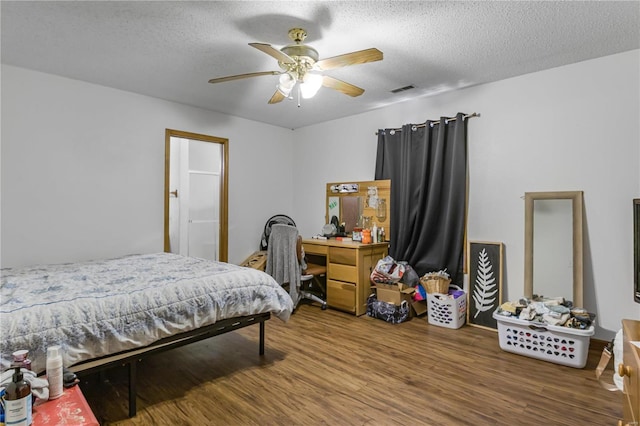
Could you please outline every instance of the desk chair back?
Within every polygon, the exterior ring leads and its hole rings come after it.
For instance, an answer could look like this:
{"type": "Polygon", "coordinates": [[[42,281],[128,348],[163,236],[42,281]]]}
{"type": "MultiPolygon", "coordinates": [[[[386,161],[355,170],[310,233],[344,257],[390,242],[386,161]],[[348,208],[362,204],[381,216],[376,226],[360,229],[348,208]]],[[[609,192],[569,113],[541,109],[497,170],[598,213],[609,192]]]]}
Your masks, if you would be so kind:
{"type": "Polygon", "coordinates": [[[320,275],[326,274],[326,267],[315,265],[308,267],[304,260],[302,241],[297,229],[293,226],[282,224],[274,224],[271,229],[267,253],[266,271],[281,285],[289,284],[289,293],[296,307],[302,297],[322,304],[322,309],[326,309],[326,301],[308,291],[301,288],[303,283],[309,285],[311,280],[320,275]]]}
{"type": "Polygon", "coordinates": [[[286,215],[282,214],[271,216],[265,224],[261,240],[260,246],[260,250],[265,251],[267,250],[272,227],[276,224],[282,224],[289,225],[295,227],[296,225],[293,219],[286,215]]]}

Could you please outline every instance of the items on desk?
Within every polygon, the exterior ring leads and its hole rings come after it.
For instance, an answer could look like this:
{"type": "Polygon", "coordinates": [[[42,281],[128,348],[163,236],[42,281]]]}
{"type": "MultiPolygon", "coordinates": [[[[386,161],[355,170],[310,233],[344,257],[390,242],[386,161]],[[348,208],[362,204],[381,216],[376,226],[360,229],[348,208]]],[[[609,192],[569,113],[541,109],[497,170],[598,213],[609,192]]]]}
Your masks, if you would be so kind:
{"type": "Polygon", "coordinates": [[[63,368],[63,387],[66,388],[70,388],[76,386],[80,381],[77,377],[77,375],[70,370],[66,368],[63,368]]]}
{"type": "MultiPolygon", "coordinates": [[[[34,371],[21,368],[20,371],[23,377],[23,380],[30,384],[31,389],[31,393],[33,397],[38,399],[47,400],[49,396],[49,383],[45,377],[38,377],[34,371]]],[[[0,375],[0,388],[8,386],[12,381],[15,371],[16,365],[12,365],[12,367],[4,371],[0,375]]]]}
{"type": "Polygon", "coordinates": [[[323,226],[322,233],[325,237],[330,237],[334,236],[337,232],[337,228],[336,227],[333,223],[330,223],[323,226]]]}
{"type": "Polygon", "coordinates": [[[373,216],[361,216],[360,224],[363,229],[371,229],[372,217],[373,216]]]}
{"type": "Polygon", "coordinates": [[[12,377],[12,381],[7,384],[5,388],[4,403],[5,422],[9,425],[26,426],[31,425],[32,421],[32,396],[30,384],[24,380],[22,369],[19,364],[11,367],[15,370],[12,377]]]}
{"type": "Polygon", "coordinates": [[[351,239],[355,242],[361,242],[365,244],[380,243],[385,241],[384,227],[376,228],[375,233],[372,229],[357,227],[356,226],[353,230],[351,239]]]}
{"type": "Polygon", "coordinates": [[[13,359],[13,365],[18,365],[22,368],[24,368],[28,370],[31,370],[31,361],[28,357],[29,350],[19,350],[12,353],[13,359]]]}
{"type": "Polygon", "coordinates": [[[60,397],[63,392],[63,364],[61,348],[58,344],[47,348],[46,357],[46,373],[49,384],[49,399],[55,399],[60,397]]]}

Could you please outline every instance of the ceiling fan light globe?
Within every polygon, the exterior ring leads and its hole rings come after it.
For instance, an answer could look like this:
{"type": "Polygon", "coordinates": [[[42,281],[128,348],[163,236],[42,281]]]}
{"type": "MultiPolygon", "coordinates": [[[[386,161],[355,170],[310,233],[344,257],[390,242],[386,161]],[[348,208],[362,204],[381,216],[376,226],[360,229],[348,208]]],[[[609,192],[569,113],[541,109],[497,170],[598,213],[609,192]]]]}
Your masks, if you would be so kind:
{"type": "Polygon", "coordinates": [[[278,84],[277,89],[284,97],[289,97],[290,91],[291,93],[291,88],[287,89],[282,87],[279,85],[278,84]]]}
{"type": "Polygon", "coordinates": [[[303,98],[308,99],[314,97],[317,93],[322,85],[323,81],[322,75],[310,73],[307,73],[304,78],[304,81],[300,83],[300,88],[301,94],[303,98]]]}
{"type": "Polygon", "coordinates": [[[287,73],[284,73],[280,75],[279,80],[279,84],[284,87],[287,87],[292,88],[295,84],[296,80],[291,74],[287,73]]]}
{"type": "Polygon", "coordinates": [[[279,81],[277,88],[285,97],[289,96],[289,95],[295,84],[297,80],[293,76],[288,73],[285,73],[280,76],[279,81]]]}

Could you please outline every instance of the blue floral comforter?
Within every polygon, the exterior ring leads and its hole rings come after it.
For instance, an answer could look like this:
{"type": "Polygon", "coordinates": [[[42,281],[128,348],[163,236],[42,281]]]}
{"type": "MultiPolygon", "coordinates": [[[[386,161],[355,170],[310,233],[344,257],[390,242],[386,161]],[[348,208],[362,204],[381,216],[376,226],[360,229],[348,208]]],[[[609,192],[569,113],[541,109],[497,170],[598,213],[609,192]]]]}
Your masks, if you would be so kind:
{"type": "Polygon", "coordinates": [[[71,366],[79,362],[147,345],[165,337],[211,324],[223,319],[269,312],[284,321],[288,320],[294,306],[288,293],[267,274],[257,270],[224,263],[166,253],[145,255],[132,255],[115,259],[77,263],[2,269],[0,289],[0,350],[5,368],[13,350],[28,349],[33,371],[42,372],[45,367],[46,347],[53,345],[62,345],[65,366],[71,366]]]}

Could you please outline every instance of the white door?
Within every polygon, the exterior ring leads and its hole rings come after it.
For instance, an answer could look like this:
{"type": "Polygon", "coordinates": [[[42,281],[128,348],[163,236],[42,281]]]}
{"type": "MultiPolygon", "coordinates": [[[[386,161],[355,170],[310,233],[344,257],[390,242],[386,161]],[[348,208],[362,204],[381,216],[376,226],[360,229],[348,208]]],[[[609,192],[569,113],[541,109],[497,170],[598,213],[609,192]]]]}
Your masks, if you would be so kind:
{"type": "Polygon", "coordinates": [[[170,141],[170,166],[169,187],[176,189],[169,192],[169,227],[170,251],[177,254],[214,260],[220,260],[220,224],[223,148],[220,144],[171,136],[170,141]]]}

